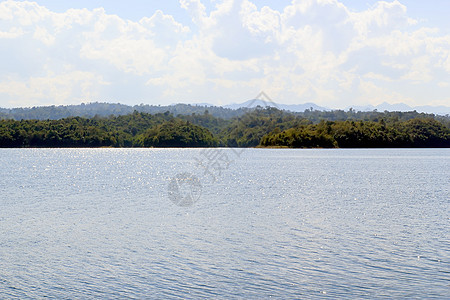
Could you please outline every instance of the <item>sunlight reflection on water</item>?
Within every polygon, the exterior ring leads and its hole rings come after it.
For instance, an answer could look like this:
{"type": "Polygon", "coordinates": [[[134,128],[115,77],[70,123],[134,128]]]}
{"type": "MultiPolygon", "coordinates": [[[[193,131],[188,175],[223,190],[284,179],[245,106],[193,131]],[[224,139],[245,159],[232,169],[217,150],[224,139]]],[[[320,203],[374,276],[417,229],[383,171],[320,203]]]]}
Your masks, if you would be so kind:
{"type": "Polygon", "coordinates": [[[202,186],[201,196],[191,208],[178,207],[168,199],[167,190],[170,178],[182,171],[197,175],[202,171],[192,167],[191,158],[199,153],[197,149],[2,149],[0,179],[0,294],[6,298],[40,298],[45,296],[59,298],[177,297],[188,298],[268,298],[374,298],[383,297],[406,298],[449,298],[450,245],[448,241],[450,152],[446,149],[283,150],[249,149],[213,183],[199,176],[202,186]]]}

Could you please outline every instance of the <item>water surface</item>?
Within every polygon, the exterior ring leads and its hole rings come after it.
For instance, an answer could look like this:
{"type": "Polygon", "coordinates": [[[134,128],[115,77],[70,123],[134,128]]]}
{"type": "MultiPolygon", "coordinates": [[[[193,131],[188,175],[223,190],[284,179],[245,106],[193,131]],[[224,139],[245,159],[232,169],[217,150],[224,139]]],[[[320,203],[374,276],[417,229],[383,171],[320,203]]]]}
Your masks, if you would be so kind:
{"type": "Polygon", "coordinates": [[[273,150],[265,149],[248,149],[238,155],[231,149],[214,150],[206,153],[199,149],[1,149],[0,154],[0,290],[1,298],[222,298],[373,298],[450,298],[450,151],[446,149],[273,150]],[[169,182],[176,174],[187,172],[199,178],[202,186],[200,199],[191,207],[178,207],[167,196],[169,182]],[[215,179],[197,163],[209,163],[207,156],[223,166],[212,169],[215,179]],[[229,159],[218,161],[219,154],[229,159]]]}

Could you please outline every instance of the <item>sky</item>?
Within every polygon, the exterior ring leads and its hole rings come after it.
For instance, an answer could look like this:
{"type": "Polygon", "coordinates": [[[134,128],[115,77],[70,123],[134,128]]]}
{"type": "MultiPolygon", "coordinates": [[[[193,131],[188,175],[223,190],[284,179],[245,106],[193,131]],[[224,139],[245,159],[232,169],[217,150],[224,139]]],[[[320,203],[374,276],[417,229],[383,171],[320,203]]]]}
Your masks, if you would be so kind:
{"type": "Polygon", "coordinates": [[[80,0],[76,1],[56,0],[16,1],[0,1],[0,107],[26,107],[48,105],[64,105],[94,102],[109,102],[133,105],[138,104],[208,103],[218,105],[243,102],[252,99],[262,91],[276,102],[286,104],[314,103],[331,108],[403,102],[411,106],[428,105],[450,105],[450,0],[406,0],[384,1],[362,0],[171,0],[164,1],[148,0],[80,0]]]}

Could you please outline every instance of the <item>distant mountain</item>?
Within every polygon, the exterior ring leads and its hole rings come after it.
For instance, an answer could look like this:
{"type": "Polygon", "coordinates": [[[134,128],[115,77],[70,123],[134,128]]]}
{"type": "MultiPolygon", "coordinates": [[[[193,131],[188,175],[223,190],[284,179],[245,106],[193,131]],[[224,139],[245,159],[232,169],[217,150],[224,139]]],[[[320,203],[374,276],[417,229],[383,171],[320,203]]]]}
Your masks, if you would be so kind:
{"type": "MultiPolygon", "coordinates": [[[[346,107],[345,110],[352,108],[356,111],[371,111],[376,110],[381,112],[388,111],[400,111],[404,112],[409,111],[414,111],[433,114],[442,115],[450,114],[450,107],[444,106],[420,106],[412,107],[404,103],[398,103],[392,104],[384,102],[376,106],[370,105],[346,107]]],[[[235,103],[223,106],[221,107],[232,109],[234,110],[242,108],[253,108],[259,106],[264,107],[269,106],[294,112],[303,112],[307,109],[311,110],[326,111],[331,111],[332,109],[314,104],[309,102],[301,104],[285,104],[275,103],[258,99],[254,99],[241,103],[235,103]]]]}
{"type": "Polygon", "coordinates": [[[416,111],[421,112],[432,113],[440,115],[450,115],[450,107],[442,106],[418,106],[414,108],[416,111]]]}
{"type": "MultiPolygon", "coordinates": [[[[399,103],[391,104],[384,102],[375,106],[371,105],[361,106],[353,106],[352,108],[357,111],[371,111],[376,110],[381,111],[401,111],[403,112],[408,111],[412,111],[416,110],[418,112],[429,113],[441,115],[445,115],[450,114],[450,107],[444,106],[420,106],[412,107],[403,103],[399,103]]],[[[347,107],[346,110],[347,110],[351,107],[347,107]]]]}
{"type": "Polygon", "coordinates": [[[235,109],[246,108],[254,108],[258,106],[264,107],[268,106],[275,107],[279,109],[286,110],[294,112],[303,112],[307,109],[317,110],[322,111],[327,111],[331,109],[323,107],[317,105],[313,103],[295,104],[281,104],[263,100],[257,99],[253,99],[247,101],[243,103],[235,103],[228,105],[222,106],[225,108],[235,109]]]}

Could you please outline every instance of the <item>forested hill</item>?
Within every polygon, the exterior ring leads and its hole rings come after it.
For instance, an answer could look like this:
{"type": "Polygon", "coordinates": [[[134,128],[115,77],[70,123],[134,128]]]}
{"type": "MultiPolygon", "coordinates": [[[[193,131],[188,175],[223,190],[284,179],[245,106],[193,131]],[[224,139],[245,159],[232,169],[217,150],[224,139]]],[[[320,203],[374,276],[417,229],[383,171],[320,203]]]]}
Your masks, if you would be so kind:
{"type": "MultiPolygon", "coordinates": [[[[26,108],[11,108],[13,109],[0,108],[0,119],[25,120],[57,120],[72,117],[82,117],[86,118],[101,117],[119,116],[131,114],[135,111],[144,113],[153,114],[169,112],[175,116],[182,115],[202,114],[206,111],[214,117],[225,119],[230,119],[243,116],[246,113],[253,111],[255,108],[242,107],[237,109],[227,108],[219,106],[201,105],[179,104],[163,106],[157,105],[144,105],[144,104],[132,106],[121,104],[95,102],[86,104],[62,106],[46,106],[26,108]]],[[[369,120],[377,117],[387,112],[367,111],[358,111],[351,109],[347,111],[341,110],[326,111],[316,110],[311,108],[301,112],[289,112],[296,116],[309,119],[313,122],[318,122],[323,119],[331,121],[346,120],[369,120]]],[[[420,113],[414,111],[409,112],[390,112],[388,116],[396,116],[401,120],[406,120],[414,118],[423,118],[427,117],[441,119],[445,119],[445,116],[436,116],[432,114],[420,113]]]]}
{"type": "Polygon", "coordinates": [[[216,117],[228,119],[242,115],[250,110],[245,108],[235,109],[225,108],[218,106],[179,104],[163,106],[157,105],[144,105],[144,104],[132,106],[116,103],[102,103],[96,102],[86,104],[62,106],[46,106],[27,108],[14,108],[10,109],[0,108],[0,119],[29,120],[56,120],[71,117],[82,117],[86,118],[118,116],[131,114],[135,111],[152,114],[163,113],[167,111],[174,115],[190,115],[194,113],[198,114],[202,114],[207,110],[216,117]]]}
{"type": "Polygon", "coordinates": [[[450,118],[409,112],[377,112],[363,113],[351,111],[320,112],[308,110],[301,114],[295,114],[273,108],[263,108],[259,107],[233,118],[220,118],[209,113],[209,109],[199,114],[195,113],[174,115],[168,111],[163,113],[149,114],[136,111],[127,115],[103,117],[97,115],[91,118],[71,117],[54,120],[0,120],[0,147],[217,147],[279,147],[306,148],[385,147],[450,147],[450,118]]]}

